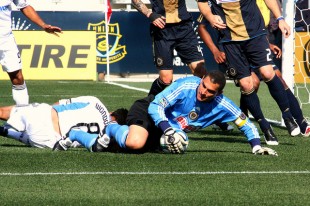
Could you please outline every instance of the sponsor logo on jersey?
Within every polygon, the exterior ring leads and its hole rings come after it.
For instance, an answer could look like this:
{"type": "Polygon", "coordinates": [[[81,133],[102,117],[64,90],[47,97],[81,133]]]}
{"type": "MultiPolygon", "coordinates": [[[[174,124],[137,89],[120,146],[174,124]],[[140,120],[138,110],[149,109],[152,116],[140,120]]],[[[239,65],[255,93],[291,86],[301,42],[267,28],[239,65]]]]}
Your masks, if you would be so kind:
{"type": "Polygon", "coordinates": [[[119,44],[119,40],[120,40],[122,36],[120,33],[119,23],[110,24],[112,23],[108,24],[108,31],[106,31],[106,26],[105,28],[106,21],[102,21],[98,23],[89,23],[88,26],[88,30],[96,31],[97,41],[97,63],[100,64],[107,64],[107,58],[109,58],[109,64],[114,63],[119,61],[125,57],[127,53],[126,50],[126,46],[122,45],[119,44]],[[108,45],[106,44],[107,40],[106,37],[106,33],[108,33],[108,45]]]}

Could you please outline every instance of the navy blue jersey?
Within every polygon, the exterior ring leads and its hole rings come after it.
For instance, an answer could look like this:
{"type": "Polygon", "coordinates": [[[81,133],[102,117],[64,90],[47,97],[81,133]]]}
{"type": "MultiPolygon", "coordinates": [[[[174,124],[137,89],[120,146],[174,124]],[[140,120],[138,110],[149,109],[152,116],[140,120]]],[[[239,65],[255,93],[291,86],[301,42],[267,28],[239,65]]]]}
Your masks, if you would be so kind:
{"type": "Polygon", "coordinates": [[[212,102],[201,102],[197,100],[197,90],[202,78],[193,76],[185,78],[179,79],[174,82],[162,92],[158,94],[150,104],[148,111],[157,126],[161,121],[168,121],[171,126],[176,129],[180,129],[186,132],[196,131],[196,130],[207,127],[216,122],[234,122],[237,126],[245,135],[248,140],[249,141],[256,138],[260,138],[256,127],[241,111],[239,107],[234,104],[230,99],[223,95],[216,96],[212,102]]]}
{"type": "Polygon", "coordinates": [[[166,17],[166,23],[177,23],[182,21],[191,19],[191,15],[187,10],[186,4],[185,0],[171,0],[167,1],[161,0],[150,0],[152,7],[152,11],[156,13],[166,17]]]}
{"type": "Polygon", "coordinates": [[[242,41],[257,37],[258,36],[263,35],[267,33],[265,26],[263,17],[256,3],[256,0],[198,0],[198,2],[207,2],[211,3],[211,9],[213,14],[219,15],[227,26],[226,30],[221,30],[221,42],[236,41],[242,41]]]}

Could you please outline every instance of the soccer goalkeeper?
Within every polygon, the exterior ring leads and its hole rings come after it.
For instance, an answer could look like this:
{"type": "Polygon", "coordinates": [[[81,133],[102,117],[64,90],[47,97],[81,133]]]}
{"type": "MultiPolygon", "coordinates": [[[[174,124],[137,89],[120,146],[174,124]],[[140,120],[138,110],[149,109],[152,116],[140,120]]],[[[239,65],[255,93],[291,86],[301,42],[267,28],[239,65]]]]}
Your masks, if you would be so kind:
{"type": "Polygon", "coordinates": [[[278,155],[275,151],[269,148],[261,147],[259,135],[255,126],[241,111],[232,101],[222,94],[223,89],[226,83],[225,77],[223,73],[219,71],[212,71],[202,78],[194,77],[196,76],[179,79],[174,82],[154,98],[153,94],[146,98],[136,101],[129,110],[127,118],[127,125],[109,124],[105,130],[105,135],[115,140],[119,147],[127,151],[135,152],[140,151],[145,151],[149,149],[155,149],[159,144],[159,139],[164,134],[165,143],[168,147],[171,153],[183,153],[187,143],[177,131],[188,132],[196,131],[211,125],[216,122],[233,122],[238,126],[239,130],[243,132],[251,146],[252,153],[259,154],[278,155]]]}

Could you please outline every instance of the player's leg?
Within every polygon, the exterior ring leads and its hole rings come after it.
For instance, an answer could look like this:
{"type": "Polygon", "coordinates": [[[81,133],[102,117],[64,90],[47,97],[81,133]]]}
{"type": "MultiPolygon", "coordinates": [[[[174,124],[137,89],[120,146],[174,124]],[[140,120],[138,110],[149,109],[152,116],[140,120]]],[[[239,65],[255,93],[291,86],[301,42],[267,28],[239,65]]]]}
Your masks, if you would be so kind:
{"type": "Polygon", "coordinates": [[[264,134],[265,138],[267,144],[277,145],[278,143],[276,136],[274,135],[271,127],[269,123],[265,118],[261,109],[260,102],[255,89],[255,84],[257,84],[256,80],[252,78],[252,72],[250,68],[250,65],[245,54],[245,50],[246,44],[237,44],[233,43],[231,44],[224,44],[225,53],[227,58],[229,62],[229,68],[230,76],[234,77],[237,80],[240,87],[241,94],[240,101],[244,103],[249,111],[257,122],[258,122],[261,129],[264,134]]]}
{"type": "Polygon", "coordinates": [[[167,32],[161,33],[162,32],[157,30],[159,29],[154,29],[153,36],[152,35],[153,42],[152,46],[153,44],[154,63],[156,67],[159,72],[159,76],[158,78],[154,80],[150,89],[149,94],[156,95],[162,91],[173,82],[173,57],[174,45],[174,41],[166,41],[166,37],[171,33],[171,28],[166,28],[165,31],[167,32]]]}
{"type": "Polygon", "coordinates": [[[268,87],[269,91],[271,95],[278,105],[282,113],[282,115],[288,131],[291,136],[295,136],[299,134],[300,130],[291,113],[289,108],[289,104],[283,85],[278,77],[275,73],[272,66],[273,62],[272,61],[272,53],[269,47],[269,43],[265,35],[260,36],[248,41],[245,48],[247,56],[251,60],[251,64],[256,67],[259,67],[259,71],[263,79],[266,83],[268,87]]]}
{"type": "Polygon", "coordinates": [[[309,126],[307,121],[304,117],[298,101],[295,96],[292,92],[288,87],[285,81],[282,77],[282,75],[279,69],[277,67],[275,70],[276,75],[280,78],[280,79],[285,89],[287,96],[289,102],[290,110],[292,114],[300,128],[302,134],[304,135],[307,133],[309,136],[310,132],[307,130],[310,130],[310,126],[309,126]]]}
{"type": "Polygon", "coordinates": [[[21,61],[20,54],[14,39],[9,39],[10,49],[5,51],[1,51],[3,52],[1,56],[1,63],[5,72],[7,72],[12,83],[12,92],[13,98],[17,105],[22,105],[27,104],[29,103],[29,99],[27,87],[23,77],[21,61]]]}

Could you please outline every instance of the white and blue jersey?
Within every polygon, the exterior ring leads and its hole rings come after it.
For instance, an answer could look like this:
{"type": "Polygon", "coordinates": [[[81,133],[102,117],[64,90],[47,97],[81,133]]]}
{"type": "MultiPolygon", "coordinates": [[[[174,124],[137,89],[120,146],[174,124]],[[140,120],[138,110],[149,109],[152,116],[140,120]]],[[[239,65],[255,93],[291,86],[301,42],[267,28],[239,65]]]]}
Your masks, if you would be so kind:
{"type": "Polygon", "coordinates": [[[62,136],[68,136],[69,131],[74,127],[78,128],[83,131],[92,134],[100,134],[105,127],[110,121],[110,115],[107,109],[99,99],[95,97],[91,96],[83,96],[81,97],[73,98],[66,100],[60,100],[58,105],[54,105],[53,108],[57,111],[58,115],[60,131],[62,136]]]}
{"type": "Polygon", "coordinates": [[[148,111],[157,126],[163,121],[168,121],[173,128],[181,129],[185,132],[195,131],[209,126],[217,122],[234,122],[237,126],[245,135],[248,141],[250,141],[256,138],[259,140],[259,134],[255,126],[242,112],[239,107],[235,105],[232,101],[222,94],[215,97],[213,101],[209,102],[202,102],[197,100],[197,89],[202,79],[194,76],[178,79],[163,91],[156,96],[149,106],[148,111]]]}

